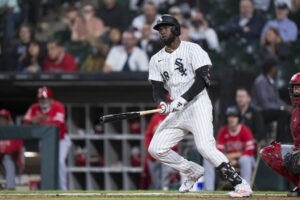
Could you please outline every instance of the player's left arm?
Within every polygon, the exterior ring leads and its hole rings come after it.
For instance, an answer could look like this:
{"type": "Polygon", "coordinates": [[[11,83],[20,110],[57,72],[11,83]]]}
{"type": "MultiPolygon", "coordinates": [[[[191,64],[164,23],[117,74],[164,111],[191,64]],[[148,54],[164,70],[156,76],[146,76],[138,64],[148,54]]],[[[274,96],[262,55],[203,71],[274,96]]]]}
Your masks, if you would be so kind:
{"type": "Polygon", "coordinates": [[[212,64],[208,55],[199,45],[196,45],[192,47],[191,52],[193,70],[195,71],[195,80],[191,87],[180,97],[179,98],[174,100],[171,104],[171,110],[181,110],[184,106],[186,104],[190,101],[197,95],[206,87],[210,87],[210,69],[212,64]]]}
{"type": "Polygon", "coordinates": [[[195,80],[193,84],[181,97],[185,99],[187,102],[190,101],[197,95],[206,87],[209,87],[210,85],[210,67],[212,66],[206,65],[197,69],[195,72],[196,75],[195,80]]]}

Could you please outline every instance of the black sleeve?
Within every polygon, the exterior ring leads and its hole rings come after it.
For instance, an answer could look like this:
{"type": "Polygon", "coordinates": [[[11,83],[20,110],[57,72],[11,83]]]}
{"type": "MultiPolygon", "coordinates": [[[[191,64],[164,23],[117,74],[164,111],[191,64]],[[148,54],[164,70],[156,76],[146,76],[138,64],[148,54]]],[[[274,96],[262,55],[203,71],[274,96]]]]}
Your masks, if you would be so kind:
{"type": "Polygon", "coordinates": [[[206,65],[206,66],[201,67],[196,70],[195,72],[196,76],[195,80],[193,84],[189,89],[189,90],[185,92],[182,96],[185,100],[189,101],[191,100],[203,90],[207,85],[207,88],[210,84],[209,76],[210,78],[209,70],[210,66],[206,65]]]}
{"type": "Polygon", "coordinates": [[[158,104],[163,101],[166,102],[166,96],[167,92],[164,87],[163,82],[157,81],[153,81],[152,79],[151,84],[152,82],[153,95],[154,101],[158,104]]]}

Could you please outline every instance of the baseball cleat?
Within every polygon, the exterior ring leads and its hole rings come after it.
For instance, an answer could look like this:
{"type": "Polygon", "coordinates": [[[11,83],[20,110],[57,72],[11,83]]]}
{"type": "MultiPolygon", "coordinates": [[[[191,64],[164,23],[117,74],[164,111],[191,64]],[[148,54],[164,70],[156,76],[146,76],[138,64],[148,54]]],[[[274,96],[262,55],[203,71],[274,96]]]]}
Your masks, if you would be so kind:
{"type": "MultiPolygon", "coordinates": [[[[201,168],[199,168],[199,173],[195,176],[190,176],[192,175],[188,176],[188,177],[183,183],[180,187],[179,190],[180,193],[184,193],[188,192],[192,189],[194,184],[198,181],[198,179],[204,175],[204,168],[200,166],[196,166],[201,168]]],[[[191,163],[194,165],[196,164],[191,163]]]]}
{"type": "Polygon", "coordinates": [[[239,184],[234,187],[236,189],[232,192],[230,192],[227,194],[231,197],[238,197],[236,198],[244,197],[248,197],[252,196],[253,191],[252,190],[249,184],[243,179],[242,178],[242,183],[239,184]]]}
{"type": "MultiPolygon", "coordinates": [[[[194,179],[188,178],[188,180],[187,178],[181,186],[180,185],[179,192],[181,193],[185,193],[190,191],[195,183],[196,183],[198,179],[194,179]]],[[[202,176],[203,176],[202,174],[199,178],[202,176]]]]}

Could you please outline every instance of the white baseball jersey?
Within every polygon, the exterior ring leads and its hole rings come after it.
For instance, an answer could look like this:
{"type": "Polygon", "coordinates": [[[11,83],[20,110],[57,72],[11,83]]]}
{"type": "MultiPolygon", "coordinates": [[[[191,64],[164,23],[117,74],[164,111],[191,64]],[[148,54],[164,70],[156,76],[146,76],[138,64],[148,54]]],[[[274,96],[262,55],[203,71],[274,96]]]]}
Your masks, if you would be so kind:
{"type": "Polygon", "coordinates": [[[185,41],[181,41],[180,45],[174,52],[170,53],[166,52],[164,48],[162,49],[151,58],[149,68],[149,80],[164,82],[165,89],[169,92],[173,100],[181,96],[191,87],[195,80],[195,71],[199,68],[206,65],[212,65],[211,61],[207,53],[197,44],[185,41]]]}

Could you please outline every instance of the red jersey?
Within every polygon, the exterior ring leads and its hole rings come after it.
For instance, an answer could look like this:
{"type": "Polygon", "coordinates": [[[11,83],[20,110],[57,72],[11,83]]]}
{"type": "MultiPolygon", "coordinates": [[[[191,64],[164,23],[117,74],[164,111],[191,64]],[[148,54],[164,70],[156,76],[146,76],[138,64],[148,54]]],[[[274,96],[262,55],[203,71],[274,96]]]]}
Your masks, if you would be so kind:
{"type": "MultiPolygon", "coordinates": [[[[151,119],[147,127],[145,135],[145,145],[147,152],[149,147],[149,146],[153,136],[160,123],[168,116],[157,113],[151,119]]],[[[149,153],[148,155],[151,160],[155,160],[149,153]]],[[[177,146],[176,146],[171,149],[176,150],[177,148],[177,146]]]]}
{"type": "Polygon", "coordinates": [[[291,131],[293,136],[294,144],[296,149],[300,148],[300,107],[296,107],[293,111],[291,118],[291,131]]]}
{"type": "Polygon", "coordinates": [[[56,125],[59,127],[60,131],[60,139],[63,139],[65,134],[67,131],[65,121],[65,109],[63,105],[59,102],[54,100],[53,99],[50,107],[48,111],[44,112],[41,109],[38,103],[36,103],[30,106],[29,110],[26,113],[23,122],[26,124],[30,123],[31,120],[35,117],[41,115],[45,115],[47,118],[47,120],[45,121],[40,120],[39,123],[41,125],[45,124],[50,125],[56,125]]]}
{"type": "Polygon", "coordinates": [[[240,124],[238,128],[235,132],[231,132],[228,128],[228,126],[221,128],[218,134],[217,145],[217,147],[222,153],[226,147],[228,153],[242,152],[242,155],[246,155],[253,156],[254,154],[255,146],[252,133],[245,125],[241,124],[240,124]]]}
{"type": "Polygon", "coordinates": [[[1,161],[4,155],[8,154],[12,156],[14,160],[15,159],[18,162],[21,167],[23,167],[22,156],[23,140],[0,140],[0,161],[1,161]]]}
{"type": "Polygon", "coordinates": [[[74,72],[78,71],[78,70],[74,57],[70,54],[65,52],[58,60],[51,60],[47,57],[45,58],[44,63],[44,71],[47,72],[74,72]]]}

